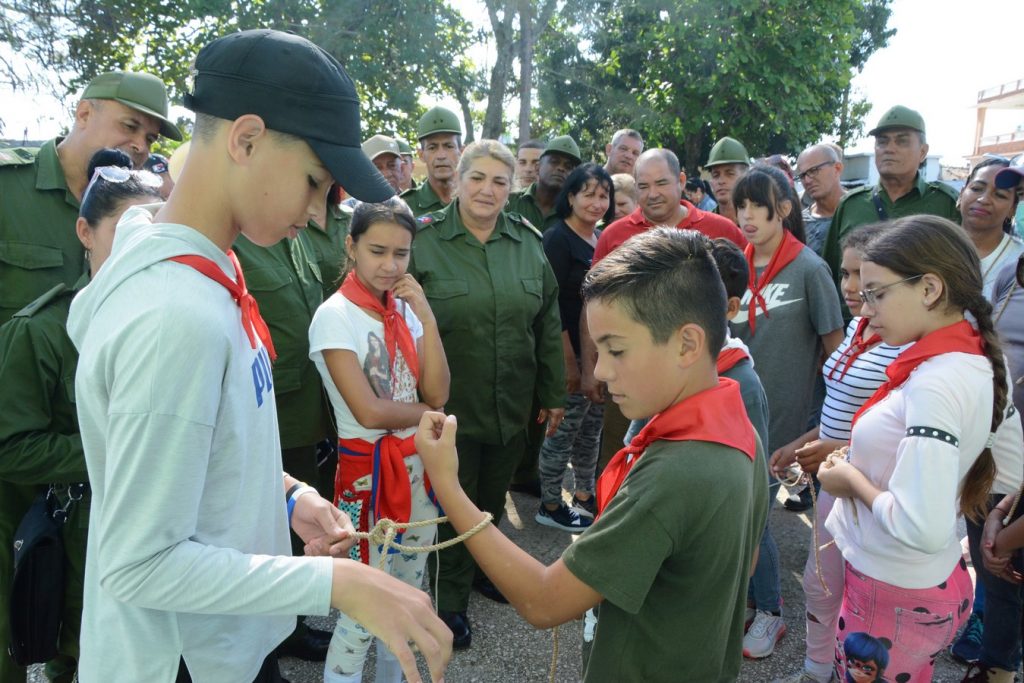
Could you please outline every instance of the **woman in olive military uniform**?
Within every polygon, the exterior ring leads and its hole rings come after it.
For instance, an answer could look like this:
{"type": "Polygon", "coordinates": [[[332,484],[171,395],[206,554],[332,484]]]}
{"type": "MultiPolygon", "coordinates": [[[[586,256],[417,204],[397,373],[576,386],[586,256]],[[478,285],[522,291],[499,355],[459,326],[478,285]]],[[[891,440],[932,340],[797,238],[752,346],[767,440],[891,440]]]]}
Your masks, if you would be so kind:
{"type": "MultiPolygon", "coordinates": [[[[436,318],[451,372],[450,399],[445,409],[459,419],[460,482],[470,498],[498,520],[503,512],[505,494],[524,447],[528,421],[548,422],[548,434],[552,434],[564,415],[565,383],[556,280],[543,251],[540,233],[520,216],[503,212],[512,184],[515,160],[506,147],[494,140],[482,140],[467,146],[459,163],[459,197],[445,209],[419,218],[422,227],[413,245],[413,261],[409,271],[420,281],[436,318]],[[543,407],[536,416],[529,414],[535,391],[543,407]]],[[[476,568],[472,558],[461,544],[441,552],[436,600],[440,615],[454,632],[454,647],[468,647],[471,637],[466,611],[476,568]]],[[[440,526],[439,540],[444,541],[456,535],[449,525],[440,526]]]]}
{"type": "MultiPolygon", "coordinates": [[[[65,330],[72,296],[87,284],[110,254],[116,222],[129,206],[160,201],[160,179],[148,172],[130,172],[131,160],[122,152],[104,149],[93,157],[90,183],[84,196],[75,230],[86,251],[88,270],[71,289],[61,283],[19,312],[0,328],[0,429],[0,616],[1,656],[8,657],[8,602],[13,571],[12,542],[17,527],[32,501],[52,483],[85,483],[87,476],[74,399],[74,384],[78,355],[65,330]]],[[[77,665],[89,501],[88,493],[72,507],[63,530],[67,565],[65,607],[59,647],[60,655],[46,666],[49,680],[64,683],[72,680],[77,665]]],[[[25,681],[24,671],[18,671],[12,680],[25,681]]],[[[66,487],[58,495],[62,503],[67,501],[66,487]]]]}

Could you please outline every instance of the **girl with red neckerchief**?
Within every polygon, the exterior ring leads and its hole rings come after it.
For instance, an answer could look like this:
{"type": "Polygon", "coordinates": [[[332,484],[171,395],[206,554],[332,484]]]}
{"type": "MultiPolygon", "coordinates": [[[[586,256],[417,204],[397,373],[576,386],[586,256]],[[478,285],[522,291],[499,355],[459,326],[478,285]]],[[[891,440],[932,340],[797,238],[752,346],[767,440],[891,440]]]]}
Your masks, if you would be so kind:
{"type": "MultiPolygon", "coordinates": [[[[820,464],[834,451],[849,443],[852,416],[886,379],[885,369],[906,348],[886,345],[869,325],[869,319],[861,316],[860,269],[864,247],[888,228],[887,224],[873,224],[849,232],[842,241],[841,294],[854,317],[847,328],[847,337],[825,362],[823,369],[826,393],[820,424],[774,453],[769,467],[776,476],[783,476],[794,461],[808,474],[816,473],[820,464]]],[[[824,526],[835,499],[822,490],[817,496],[813,522],[817,531],[815,543],[809,550],[802,581],[806,608],[806,655],[802,669],[774,683],[826,683],[832,680],[835,654],[835,632],[842,600],[844,573],[843,559],[824,526]]]]}
{"type": "Polygon", "coordinates": [[[890,229],[866,247],[861,267],[862,311],[884,342],[891,345],[913,344],[886,369],[887,380],[854,416],[849,460],[834,454],[818,469],[822,488],[837,499],[826,523],[846,561],[843,601],[838,622],[836,667],[844,677],[848,663],[842,652],[846,637],[856,633],[869,635],[888,648],[887,680],[930,681],[935,654],[947,646],[969,613],[973,592],[956,529],[958,515],[983,516],[997,468],[991,450],[1008,405],[1005,361],[991,320],[992,307],[982,294],[982,280],[976,252],[959,227],[936,216],[912,216],[895,221],[890,229]],[[977,329],[964,316],[969,313],[977,323],[977,329]]]}
{"type": "MultiPolygon", "coordinates": [[[[310,355],[323,379],[335,415],[339,437],[339,461],[335,484],[335,504],[349,514],[358,531],[367,531],[382,517],[399,522],[428,520],[438,515],[412,436],[423,412],[442,409],[449,395],[449,372],[437,325],[421,287],[406,271],[416,230],[415,218],[401,199],[394,198],[380,204],[362,203],[355,208],[345,245],[350,267],[339,289],[317,310],[310,328],[310,355]]],[[[373,637],[358,623],[342,613],[337,623],[325,664],[325,683],[359,683],[365,658],[373,637]]],[[[412,586],[422,586],[426,553],[404,554],[392,552],[384,569],[412,586]]],[[[378,640],[376,680],[391,683],[402,681],[402,669],[385,645],[378,640]]],[[[407,545],[430,545],[437,527],[424,527],[405,531],[399,541],[407,545]]],[[[354,548],[355,558],[378,567],[380,548],[364,541],[354,548]]]]}
{"type": "MultiPolygon", "coordinates": [[[[771,453],[805,433],[817,406],[813,405],[814,387],[820,373],[822,358],[829,356],[843,339],[843,324],[839,301],[830,271],[822,259],[803,243],[803,224],[797,198],[785,175],[776,168],[757,164],[735,185],[733,195],[741,230],[749,243],[744,251],[748,263],[749,281],[738,314],[732,318],[731,332],[747,345],[766,393],[769,415],[767,453],[771,453]]],[[[750,584],[749,628],[744,639],[744,655],[751,658],[768,657],[787,628],[781,614],[780,574],[777,550],[768,528],[750,584]]],[[[777,484],[769,492],[773,502],[777,484]]]]}

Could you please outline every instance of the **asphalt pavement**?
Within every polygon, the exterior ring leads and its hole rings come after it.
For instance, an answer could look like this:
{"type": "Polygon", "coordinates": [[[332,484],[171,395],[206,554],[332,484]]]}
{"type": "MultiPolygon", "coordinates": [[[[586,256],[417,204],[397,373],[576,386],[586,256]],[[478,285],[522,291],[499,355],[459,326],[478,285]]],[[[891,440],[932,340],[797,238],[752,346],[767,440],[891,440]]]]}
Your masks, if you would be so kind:
{"type": "MultiPolygon", "coordinates": [[[[473,643],[469,649],[455,652],[446,675],[446,683],[576,683],[582,680],[580,646],[582,639],[582,621],[571,622],[558,628],[556,668],[552,679],[552,656],[555,645],[555,633],[533,629],[510,606],[493,602],[473,592],[470,602],[469,615],[473,630],[473,643]]],[[[788,630],[771,657],[757,661],[745,660],[738,680],[744,683],[768,683],[799,668],[804,656],[804,619],[801,575],[810,541],[811,518],[808,513],[792,513],[776,505],[770,515],[780,553],[784,614],[788,630]]],[[[511,494],[506,501],[506,514],[499,528],[519,546],[544,563],[554,562],[573,538],[570,534],[538,525],[534,520],[538,499],[521,494],[511,494]]],[[[282,673],[292,683],[322,683],[323,664],[282,658],[282,673]]],[[[966,668],[945,654],[938,659],[934,681],[941,683],[959,683],[966,668]]],[[[333,628],[333,618],[323,617],[308,620],[317,628],[333,628]]],[[[37,666],[28,679],[33,683],[46,681],[37,666]]],[[[363,679],[367,683],[374,682],[371,647],[371,659],[363,679]]],[[[786,495],[784,489],[780,494],[780,502],[786,495]]],[[[681,676],[680,683],[691,683],[681,676]]],[[[425,681],[430,679],[422,668],[425,681]]]]}

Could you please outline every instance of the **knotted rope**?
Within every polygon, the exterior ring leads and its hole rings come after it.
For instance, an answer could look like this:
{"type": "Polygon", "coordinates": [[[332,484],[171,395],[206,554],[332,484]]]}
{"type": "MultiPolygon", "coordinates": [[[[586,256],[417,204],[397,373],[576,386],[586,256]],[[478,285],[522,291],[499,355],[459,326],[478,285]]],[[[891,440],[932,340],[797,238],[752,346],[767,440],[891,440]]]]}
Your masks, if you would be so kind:
{"type": "Polygon", "coordinates": [[[389,549],[393,548],[403,553],[422,553],[439,551],[463,542],[480,531],[492,522],[493,516],[486,511],[483,518],[472,528],[456,537],[440,543],[422,546],[412,546],[394,542],[400,530],[425,527],[447,522],[447,516],[422,521],[401,523],[385,518],[378,520],[369,532],[357,532],[353,534],[356,539],[365,540],[375,545],[381,546],[379,568],[384,570],[389,553],[389,549]]]}

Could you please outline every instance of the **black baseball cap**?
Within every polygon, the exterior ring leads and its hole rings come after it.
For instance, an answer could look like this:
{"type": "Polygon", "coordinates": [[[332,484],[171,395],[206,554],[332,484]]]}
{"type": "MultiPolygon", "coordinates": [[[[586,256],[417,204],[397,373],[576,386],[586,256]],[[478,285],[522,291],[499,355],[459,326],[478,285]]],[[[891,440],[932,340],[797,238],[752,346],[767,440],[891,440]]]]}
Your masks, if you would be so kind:
{"type": "Polygon", "coordinates": [[[395,195],[394,191],[361,150],[359,102],[354,83],[335,58],[318,46],[299,36],[274,30],[261,29],[235,33],[216,39],[201,49],[194,63],[194,87],[184,97],[184,105],[193,111],[229,120],[248,114],[260,115],[269,129],[293,135],[306,141],[337,182],[352,196],[364,202],[381,202],[395,195]]]}

